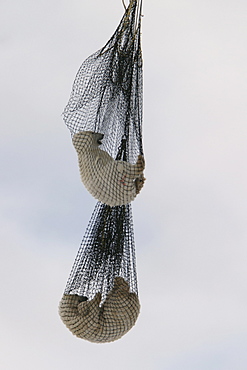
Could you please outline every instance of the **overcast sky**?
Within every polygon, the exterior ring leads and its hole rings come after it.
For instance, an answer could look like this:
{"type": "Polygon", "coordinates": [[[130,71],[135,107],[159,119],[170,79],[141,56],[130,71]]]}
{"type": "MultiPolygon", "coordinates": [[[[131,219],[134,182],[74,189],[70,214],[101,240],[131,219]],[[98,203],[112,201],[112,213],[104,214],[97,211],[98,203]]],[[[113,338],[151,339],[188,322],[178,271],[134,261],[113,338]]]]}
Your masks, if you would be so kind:
{"type": "Polygon", "coordinates": [[[119,341],[109,344],[92,344],[74,337],[61,322],[57,310],[73,262],[96,202],[80,183],[76,153],[72,146],[70,135],[62,120],[61,114],[68,100],[75,75],[84,59],[103,46],[113,33],[123,14],[122,0],[42,0],[2,1],[0,5],[0,77],[1,225],[0,273],[1,277],[0,314],[0,368],[4,370],[75,370],[80,369],[99,370],[247,370],[247,194],[247,143],[247,0],[144,0],[142,33],[144,64],[144,144],[147,180],[144,188],[133,204],[141,313],[135,327],[119,341]]]}

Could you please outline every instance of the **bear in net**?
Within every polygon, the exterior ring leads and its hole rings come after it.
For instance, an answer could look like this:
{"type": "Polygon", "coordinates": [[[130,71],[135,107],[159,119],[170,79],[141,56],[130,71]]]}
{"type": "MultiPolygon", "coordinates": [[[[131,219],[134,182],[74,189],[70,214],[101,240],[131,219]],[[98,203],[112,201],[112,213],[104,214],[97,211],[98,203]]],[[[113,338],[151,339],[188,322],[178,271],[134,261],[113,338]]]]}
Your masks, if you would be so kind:
{"type": "Polygon", "coordinates": [[[117,206],[125,205],[133,201],[136,196],[140,191],[143,186],[145,179],[143,173],[145,166],[144,156],[139,155],[135,165],[125,161],[115,160],[105,151],[99,148],[104,135],[102,134],[89,131],[81,131],[73,136],[73,144],[77,152],[81,179],[89,193],[99,201],[112,207],[117,206]]]}
{"type": "Polygon", "coordinates": [[[101,294],[97,292],[92,300],[87,300],[87,298],[74,294],[64,294],[60,303],[59,309],[60,317],[69,330],[78,337],[95,343],[103,343],[115,341],[120,338],[130,330],[135,324],[140,311],[140,304],[137,294],[131,292],[128,283],[121,277],[116,277],[114,281],[113,287],[107,295],[106,299],[100,308],[101,294]]]}

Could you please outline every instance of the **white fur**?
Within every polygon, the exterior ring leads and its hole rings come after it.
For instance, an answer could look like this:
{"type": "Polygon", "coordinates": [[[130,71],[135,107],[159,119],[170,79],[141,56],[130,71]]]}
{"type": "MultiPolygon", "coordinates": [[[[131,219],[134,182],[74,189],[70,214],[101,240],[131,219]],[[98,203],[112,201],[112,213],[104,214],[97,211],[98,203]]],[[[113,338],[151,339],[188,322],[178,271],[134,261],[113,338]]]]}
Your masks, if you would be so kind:
{"type": "Polygon", "coordinates": [[[127,162],[114,160],[108,153],[100,149],[99,146],[98,139],[103,136],[100,134],[88,131],[83,131],[73,135],[73,144],[77,152],[78,156],[81,179],[83,183],[92,196],[101,202],[111,206],[117,206],[130,203],[136,197],[143,185],[144,181],[143,172],[145,165],[143,156],[139,156],[136,164],[134,165],[127,162]]]}
{"type": "Polygon", "coordinates": [[[115,279],[113,288],[108,294],[105,301],[101,307],[99,307],[101,300],[101,294],[97,293],[92,300],[81,302],[80,297],[77,295],[64,294],[60,303],[59,310],[60,317],[66,326],[72,333],[78,337],[92,342],[99,343],[111,342],[120,338],[130,330],[134,326],[140,311],[140,305],[138,297],[135,293],[130,293],[128,284],[122,277],[116,277],[115,279]]]}

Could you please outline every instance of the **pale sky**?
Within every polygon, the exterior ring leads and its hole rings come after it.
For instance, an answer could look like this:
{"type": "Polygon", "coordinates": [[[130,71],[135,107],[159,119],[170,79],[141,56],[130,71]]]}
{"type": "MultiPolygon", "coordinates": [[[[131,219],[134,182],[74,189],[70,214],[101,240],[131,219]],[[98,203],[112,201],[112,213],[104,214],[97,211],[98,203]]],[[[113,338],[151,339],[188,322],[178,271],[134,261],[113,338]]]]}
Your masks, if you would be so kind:
{"type": "Polygon", "coordinates": [[[75,151],[72,146],[69,132],[62,120],[61,114],[68,100],[76,73],[84,59],[103,46],[115,30],[123,14],[122,0],[80,0],[4,1],[0,3],[0,95],[1,185],[0,201],[1,237],[0,264],[1,283],[0,314],[0,368],[4,370],[75,370],[80,369],[99,370],[247,370],[247,194],[247,144],[247,2],[243,0],[166,0],[144,0],[142,33],[144,66],[144,144],[147,180],[143,190],[133,203],[139,292],[142,308],[136,326],[120,340],[110,344],[93,344],[74,337],[65,327],[59,317],[57,308],[75,257],[96,202],[81,184],[75,151]]]}

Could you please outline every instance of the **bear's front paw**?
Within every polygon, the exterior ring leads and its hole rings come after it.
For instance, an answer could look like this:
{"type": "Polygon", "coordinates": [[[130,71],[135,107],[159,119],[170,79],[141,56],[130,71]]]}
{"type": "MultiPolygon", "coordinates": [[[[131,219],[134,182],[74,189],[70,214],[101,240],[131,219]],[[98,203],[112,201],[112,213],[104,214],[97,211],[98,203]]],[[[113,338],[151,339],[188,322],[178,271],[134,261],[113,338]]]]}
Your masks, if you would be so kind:
{"type": "Polygon", "coordinates": [[[137,179],[136,177],[135,184],[136,190],[136,194],[139,194],[141,190],[144,185],[144,183],[146,179],[143,175],[142,173],[137,179]]]}

